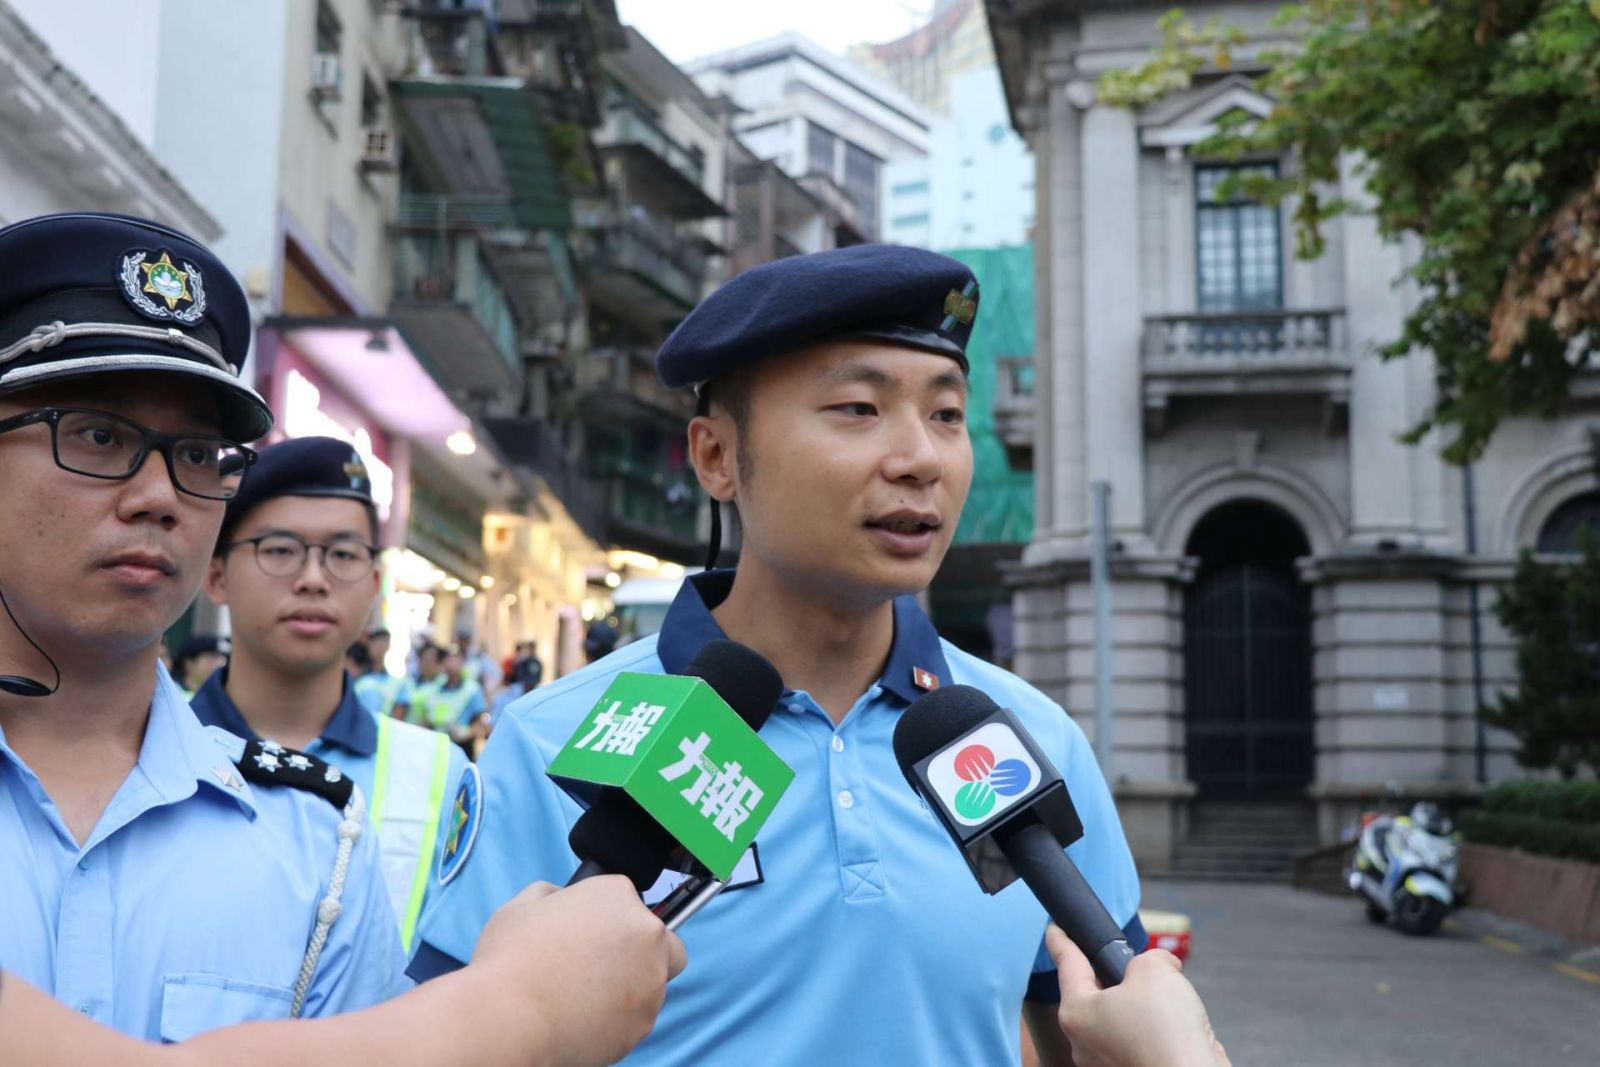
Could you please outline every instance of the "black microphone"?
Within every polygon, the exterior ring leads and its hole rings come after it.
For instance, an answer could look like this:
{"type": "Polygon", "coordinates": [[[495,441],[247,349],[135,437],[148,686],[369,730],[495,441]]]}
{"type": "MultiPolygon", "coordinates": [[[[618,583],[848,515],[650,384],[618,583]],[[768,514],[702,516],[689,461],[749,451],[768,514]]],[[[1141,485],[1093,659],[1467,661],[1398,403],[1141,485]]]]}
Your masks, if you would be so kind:
{"type": "Polygon", "coordinates": [[[18,632],[49,664],[55,675],[55,683],[50,687],[36,680],[22,675],[0,675],[0,690],[17,696],[30,697],[48,697],[59,689],[61,678],[59,668],[54,661],[25,630],[16,618],[4,596],[3,589],[0,589],[0,605],[18,632]]]}
{"type": "Polygon", "coordinates": [[[894,731],[893,746],[900,769],[959,846],[985,893],[994,894],[1021,877],[1053,920],[1086,955],[1103,986],[1119,985],[1134,954],[1124,935],[1064,849],[1083,835],[1082,826],[1063,780],[1013,713],[1000,707],[979,689],[954,684],[921,696],[903,714],[894,731]]]}
{"type": "MultiPolygon", "coordinates": [[[[581,862],[566,885],[601,874],[614,873],[626,875],[641,893],[650,888],[668,865],[678,842],[626,792],[616,787],[600,788],[593,802],[569,831],[569,845],[581,862]]],[[[783,680],[772,664],[749,647],[722,638],[705,644],[682,673],[703,680],[752,730],[759,731],[771,714],[783,692],[783,680]]]]}

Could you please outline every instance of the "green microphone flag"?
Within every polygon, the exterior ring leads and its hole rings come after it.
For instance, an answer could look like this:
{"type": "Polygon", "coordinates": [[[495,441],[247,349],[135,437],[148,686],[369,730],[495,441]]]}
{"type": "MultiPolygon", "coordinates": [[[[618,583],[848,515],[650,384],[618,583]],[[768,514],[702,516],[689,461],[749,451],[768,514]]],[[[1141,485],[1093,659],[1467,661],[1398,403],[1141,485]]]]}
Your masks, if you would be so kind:
{"type": "Polygon", "coordinates": [[[589,796],[594,785],[621,788],[719,880],[727,880],[793,779],[794,773],[703,680],[687,676],[622,673],[613,681],[548,768],[549,775],[576,797],[589,796]]]}

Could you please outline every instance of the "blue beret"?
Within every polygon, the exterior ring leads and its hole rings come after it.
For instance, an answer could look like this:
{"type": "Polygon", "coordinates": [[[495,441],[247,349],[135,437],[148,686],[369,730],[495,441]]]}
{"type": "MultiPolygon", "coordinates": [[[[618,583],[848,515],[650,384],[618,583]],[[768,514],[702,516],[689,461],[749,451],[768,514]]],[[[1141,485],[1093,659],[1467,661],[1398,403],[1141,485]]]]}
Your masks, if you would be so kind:
{"type": "Polygon", "coordinates": [[[824,340],[867,337],[950,356],[967,369],[965,349],[978,308],[978,284],[968,266],[954,259],[923,249],[890,245],[858,245],[786,258],[760,265],[735,276],[698,305],[669,336],[655,359],[659,377],[668,387],[696,386],[760,360],[824,340]]]}
{"type": "Polygon", "coordinates": [[[209,384],[217,395],[222,432],[240,441],[255,441],[272,427],[272,414],[262,398],[238,379],[250,342],[250,309],[240,285],[212,253],[184,234],[148,220],[106,213],[69,213],[32,218],[0,229],[0,262],[7,266],[0,278],[0,394],[57,380],[98,373],[144,371],[189,375],[209,384]]]}
{"type": "Polygon", "coordinates": [[[285,440],[261,450],[256,461],[246,472],[236,495],[227,501],[219,544],[225,544],[230,533],[254,507],[268,500],[284,496],[313,496],[346,498],[360,502],[376,513],[369,473],[358,452],[350,443],[327,437],[307,437],[285,440]]]}

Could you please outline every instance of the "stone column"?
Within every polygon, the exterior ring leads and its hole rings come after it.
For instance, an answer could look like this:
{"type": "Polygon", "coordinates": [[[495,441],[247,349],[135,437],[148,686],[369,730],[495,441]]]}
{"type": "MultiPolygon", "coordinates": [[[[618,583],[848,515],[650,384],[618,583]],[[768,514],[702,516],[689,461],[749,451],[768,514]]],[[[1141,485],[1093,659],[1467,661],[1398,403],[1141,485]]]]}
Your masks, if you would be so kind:
{"type": "MultiPolygon", "coordinates": [[[[1382,241],[1371,216],[1347,215],[1344,219],[1344,281],[1348,339],[1352,360],[1349,435],[1352,510],[1351,539],[1355,544],[1372,546],[1387,539],[1409,548],[1419,545],[1416,516],[1417,485],[1411,448],[1396,438],[1413,424],[1408,369],[1404,362],[1379,360],[1375,348],[1397,337],[1405,312],[1405,290],[1397,281],[1404,266],[1399,245],[1382,241]]],[[[1343,177],[1344,193],[1359,198],[1348,162],[1343,177]]]]}
{"type": "Polygon", "coordinates": [[[1048,510],[1040,509],[1040,523],[1024,556],[1025,563],[1059,554],[1063,542],[1084,539],[1087,529],[1087,489],[1084,450],[1084,356],[1082,340],[1082,251],[1084,242],[1082,206],[1081,119],[1065,88],[1051,85],[1043,111],[1047,129],[1041,140],[1047,151],[1040,153],[1038,189],[1048,188],[1047,215],[1037,216],[1042,248],[1036,295],[1036,461],[1049,476],[1038,480],[1041,501],[1048,494],[1048,510]]]}
{"type": "Polygon", "coordinates": [[[1084,113],[1082,128],[1082,234],[1084,404],[1088,480],[1106,479],[1112,486],[1111,521],[1113,532],[1130,551],[1149,547],[1144,526],[1143,423],[1142,419],[1139,179],[1140,150],[1134,114],[1126,109],[1095,105],[1084,113]]]}

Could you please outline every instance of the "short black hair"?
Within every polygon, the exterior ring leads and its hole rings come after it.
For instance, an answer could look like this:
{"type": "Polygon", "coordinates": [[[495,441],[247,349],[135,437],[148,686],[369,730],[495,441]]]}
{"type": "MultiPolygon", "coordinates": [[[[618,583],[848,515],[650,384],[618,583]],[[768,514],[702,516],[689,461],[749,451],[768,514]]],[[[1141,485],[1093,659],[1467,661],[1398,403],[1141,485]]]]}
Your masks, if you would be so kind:
{"type": "Polygon", "coordinates": [[[737,466],[741,482],[749,483],[753,472],[749,430],[751,419],[751,390],[748,369],[742,369],[722,376],[702,386],[700,397],[700,414],[709,414],[713,404],[726,411],[734,424],[737,441],[737,466]]]}
{"type": "Polygon", "coordinates": [[[346,654],[360,672],[365,673],[370,672],[373,668],[373,660],[371,654],[365,645],[360,641],[350,644],[346,654]]]}

